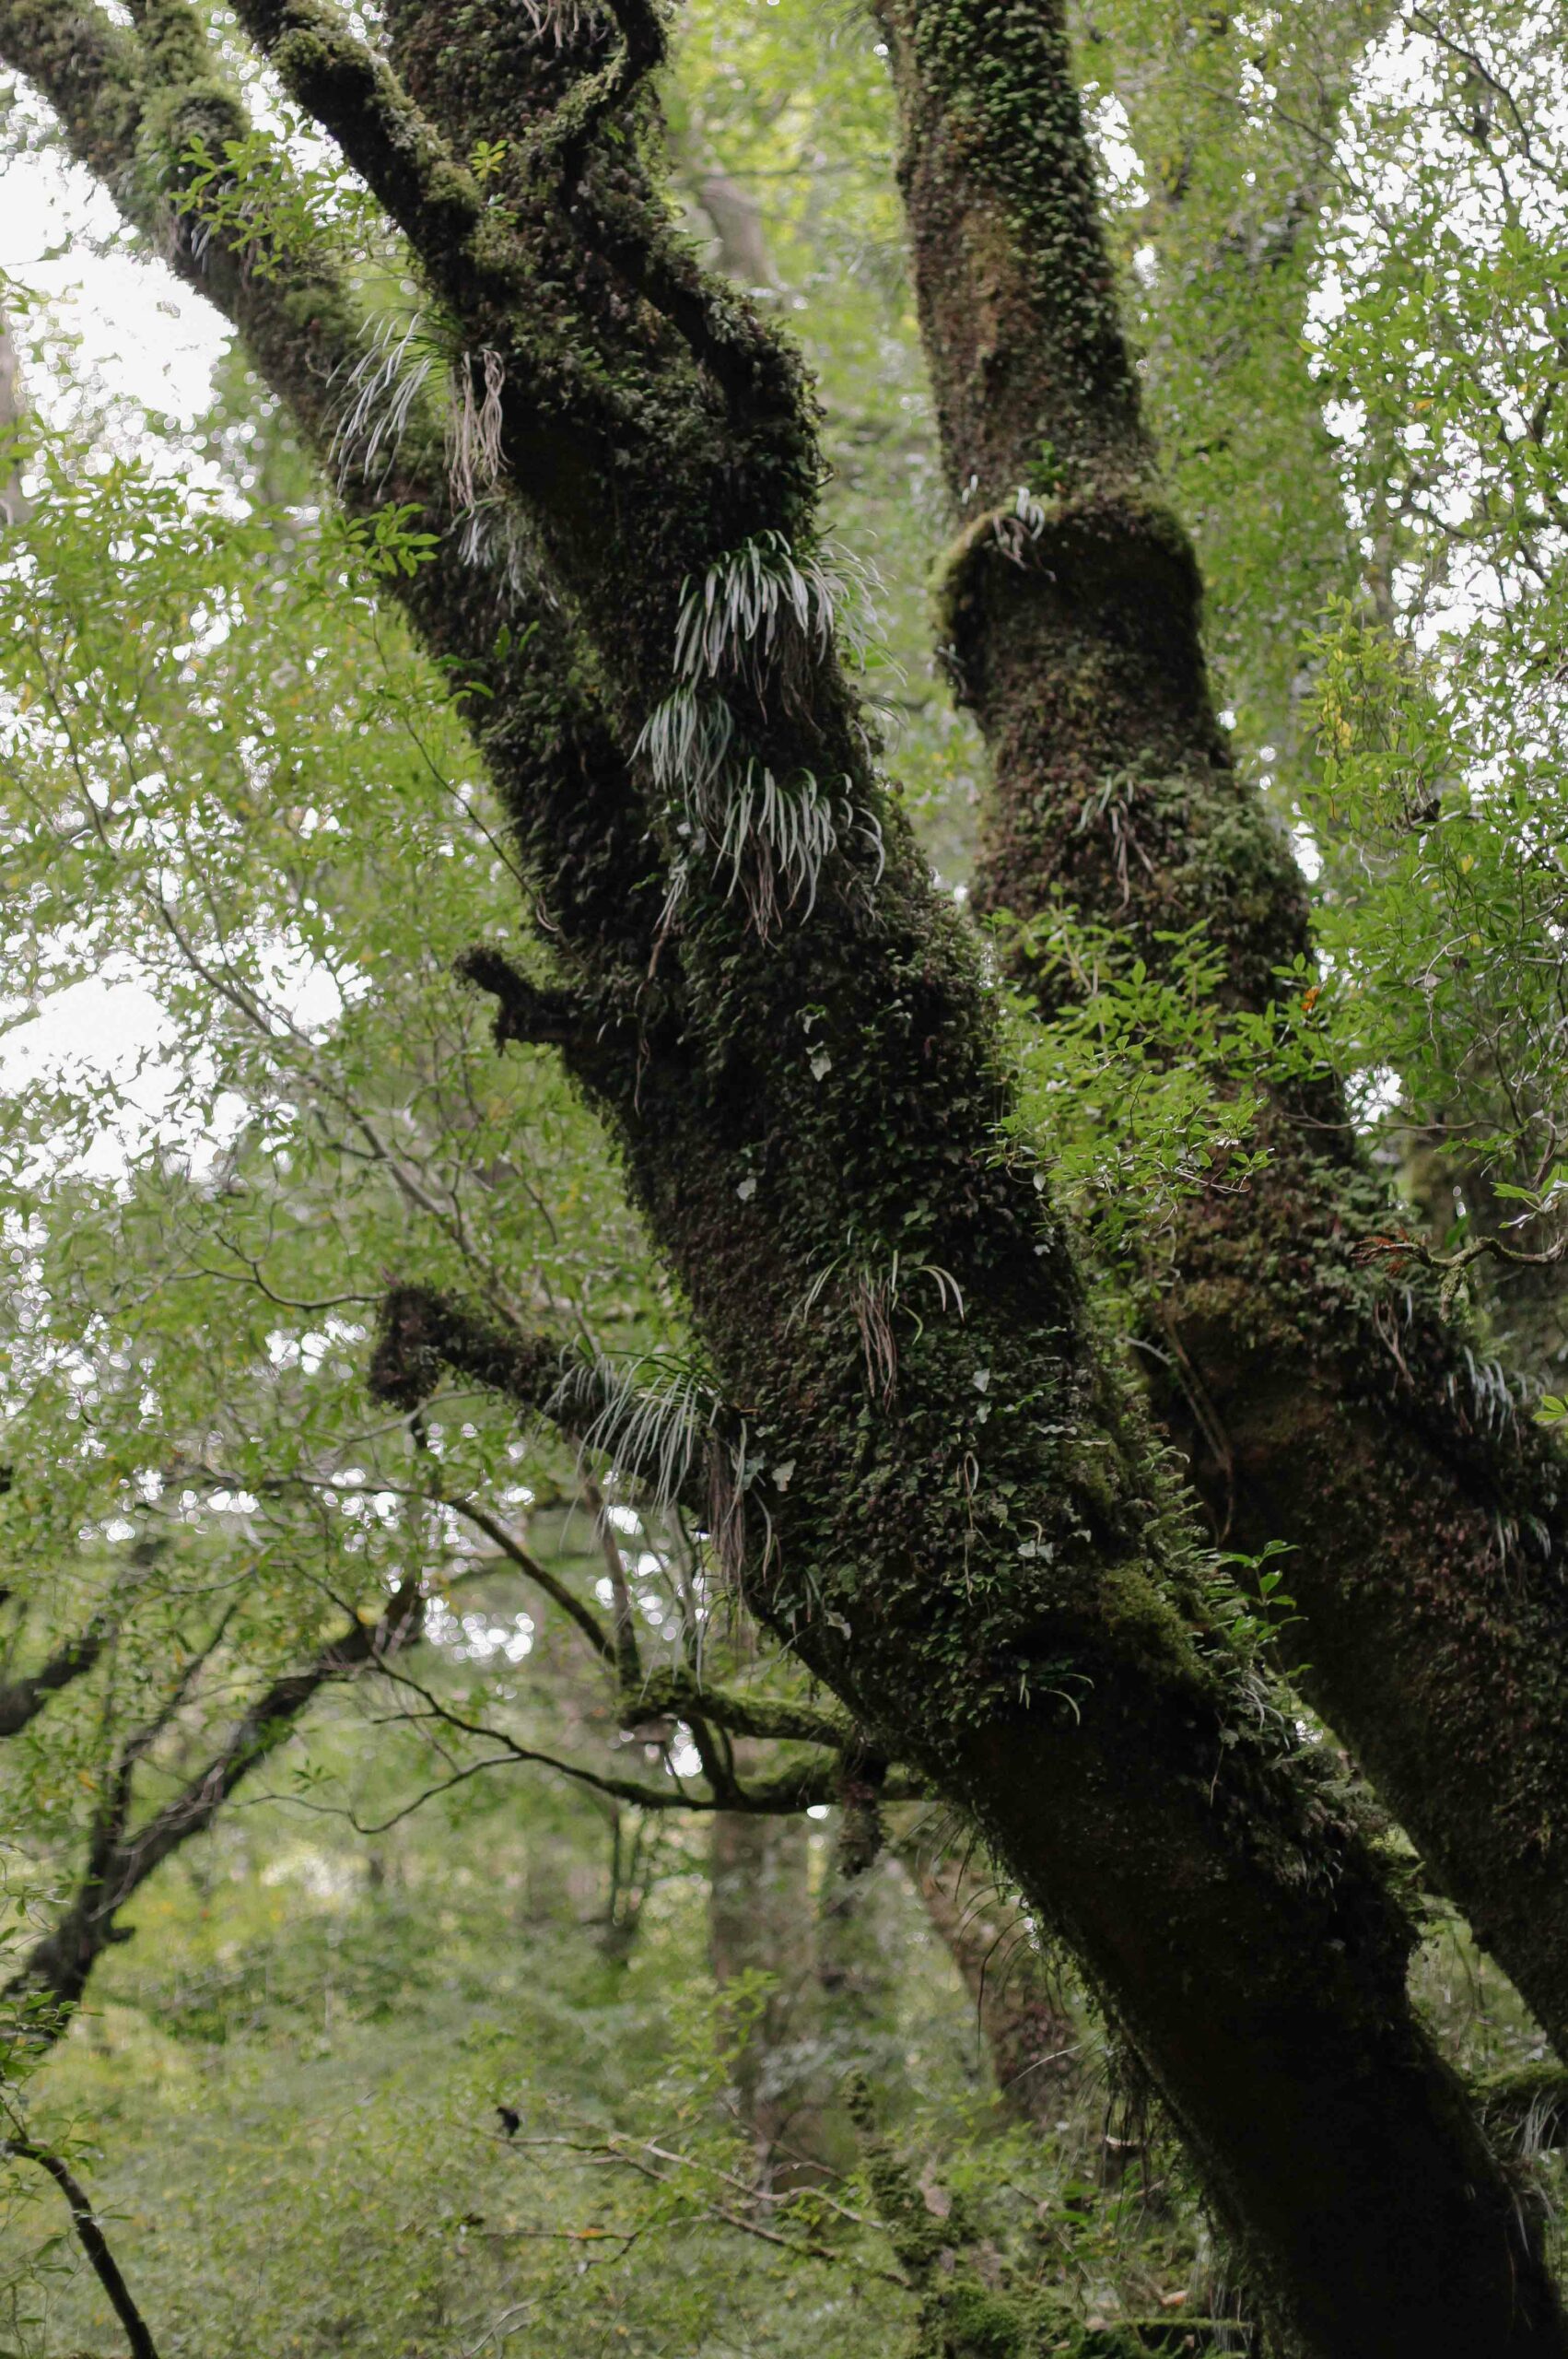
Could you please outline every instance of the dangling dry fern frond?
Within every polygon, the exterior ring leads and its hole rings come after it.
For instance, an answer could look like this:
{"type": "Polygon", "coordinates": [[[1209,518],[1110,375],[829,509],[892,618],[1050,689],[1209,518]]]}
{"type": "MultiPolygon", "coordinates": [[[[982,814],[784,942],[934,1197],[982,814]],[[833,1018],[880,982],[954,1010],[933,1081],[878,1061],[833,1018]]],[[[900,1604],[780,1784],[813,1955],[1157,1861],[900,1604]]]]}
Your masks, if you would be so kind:
{"type": "Polygon", "coordinates": [[[481,495],[495,484],[501,471],[502,392],[506,379],[501,355],[486,346],[476,354],[464,352],[453,370],[452,396],[447,419],[447,453],[449,483],[454,506],[462,512],[474,513],[481,495]],[[475,369],[482,377],[482,392],[475,393],[475,369]]]}
{"type": "Polygon", "coordinates": [[[370,480],[393,464],[415,405],[429,380],[438,356],[421,313],[402,320],[389,314],[377,323],[368,347],[342,375],[341,402],[329,449],[328,462],[341,497],[352,473],[370,480]]]}
{"type": "Polygon", "coordinates": [[[589,0],[521,0],[521,12],[539,48],[546,50],[574,49],[588,32],[604,23],[600,10],[589,0]]]}

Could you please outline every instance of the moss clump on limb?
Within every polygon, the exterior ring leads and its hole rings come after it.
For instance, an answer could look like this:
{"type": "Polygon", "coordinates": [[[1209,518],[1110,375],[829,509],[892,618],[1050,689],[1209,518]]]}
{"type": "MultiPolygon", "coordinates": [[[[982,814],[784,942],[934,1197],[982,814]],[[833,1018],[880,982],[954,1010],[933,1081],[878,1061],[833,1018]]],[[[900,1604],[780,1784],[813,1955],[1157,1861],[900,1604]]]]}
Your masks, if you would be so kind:
{"type": "MultiPolygon", "coordinates": [[[[836,643],[727,686],[738,762],[838,782],[868,826],[824,846],[817,885],[764,937],[754,909],[702,866],[669,892],[686,844],[638,743],[675,681],[685,599],[769,533],[803,577],[816,555],[819,453],[797,362],[743,303],[708,284],[674,245],[639,147],[639,96],[597,123],[583,154],[521,181],[475,217],[461,162],[477,128],[455,105],[496,54],[526,84],[512,10],[440,12],[464,73],[399,18],[392,62],[370,56],[319,6],[241,0],[240,19],[398,223],[463,353],[497,377],[497,498],[518,565],[475,565],[451,529],[388,581],[435,652],[473,667],[487,691],[481,730],[562,970],[589,1003],[631,1017],[560,1045],[617,1145],[628,1188],[686,1302],[729,1419],[712,1508],[716,1543],[760,1613],[848,1708],[866,1744],[939,1788],[979,1822],[1033,1907],[1061,1928],[1170,2111],[1288,2349],[1363,2359],[1412,2337],[1437,2352],[1562,2353],[1557,2299],[1463,2097],[1412,2015],[1403,1984],[1412,1932],[1353,1813],[1322,1782],[1284,1705],[1210,1610],[1201,1552],[1099,1341],[1074,1253],[1031,1161],[999,1145],[1012,1089],[992,991],[955,912],[939,898],[885,780],[836,643]],[[528,625],[527,660],[497,640],[502,618],[528,625]]],[[[227,260],[209,285],[254,332],[263,363],[321,429],[327,418],[281,333],[286,311],[227,260]]],[[[0,0],[0,50],[27,71],[30,13],[0,0]]],[[[540,112],[572,81],[552,46],[540,112]]],[[[347,494],[372,518],[387,489],[350,476],[347,494]]],[[[1076,497],[1096,442],[1086,427],[1066,488],[1076,497]]],[[[971,147],[997,135],[980,107],[964,129],[971,147]]],[[[969,2329],[1004,2330],[977,2296],[969,2329]]],[[[421,510],[440,513],[440,492],[421,472],[421,510]]],[[[1102,351],[1083,321],[1072,352],[1102,351]]]]}
{"type": "MultiPolygon", "coordinates": [[[[1268,1011],[1285,969],[1310,978],[1310,931],[1300,874],[1256,792],[1234,772],[1211,707],[1199,639],[1199,581],[1153,482],[1132,368],[1103,303],[1107,267],[1059,9],[1034,10],[1035,39],[1003,0],[884,8],[895,35],[912,252],[951,486],[994,519],[966,525],[943,569],[942,633],[991,748],[994,783],[982,820],[977,903],[1027,921],[1064,904],[1110,928],[1157,973],[1195,926],[1223,953],[1213,991],[1220,1010],[1268,1011]],[[992,371],[952,308],[979,250],[1008,302],[1008,367],[992,371]],[[1023,504],[1016,494],[1043,442],[1077,458],[1065,499],[1023,504]],[[1001,149],[975,133],[987,104],[1021,108],[1029,89],[1046,131],[1001,149]]],[[[1263,1108],[1253,1143],[1269,1156],[1244,1191],[1201,1190],[1185,1201],[1145,1273],[1140,1299],[1159,1416],[1186,1449],[1227,1543],[1246,1552],[1286,1541],[1305,1690],[1351,1743],[1420,1846],[1428,1873],[1460,1907],[1559,2045],[1568,2042],[1568,1899],[1553,1832],[1568,1820],[1568,1492],[1560,1452],[1511,1407],[1493,1416],[1477,1397],[1472,1356],[1432,1273],[1408,1273],[1396,1289],[1359,1250],[1391,1224],[1387,1187],[1360,1161],[1342,1095],[1323,1066],[1282,1080],[1263,1108]]]]}

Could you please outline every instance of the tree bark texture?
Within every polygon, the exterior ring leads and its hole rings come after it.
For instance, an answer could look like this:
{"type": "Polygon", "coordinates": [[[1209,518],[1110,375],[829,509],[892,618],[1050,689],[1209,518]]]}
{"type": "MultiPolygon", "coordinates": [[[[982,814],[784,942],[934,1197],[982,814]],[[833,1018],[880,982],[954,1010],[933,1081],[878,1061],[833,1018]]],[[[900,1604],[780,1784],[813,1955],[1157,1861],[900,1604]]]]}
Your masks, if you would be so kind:
{"type": "MultiPolygon", "coordinates": [[[[1059,11],[986,0],[886,0],[904,122],[903,185],[949,481],[970,517],[946,559],[941,629],[993,757],[977,898],[986,909],[1035,916],[1061,901],[1115,925],[1157,972],[1172,934],[1200,924],[1226,954],[1222,1005],[1261,1011],[1278,995],[1277,971],[1311,949],[1305,895],[1288,846],[1234,769],[1212,708],[1199,632],[1199,579],[1188,542],[1157,485],[1095,220],[1093,174],[1059,11]],[[1008,522],[1043,440],[1059,473],[1033,538],[1008,522]]],[[[1286,1541],[1308,1695],[1363,1761],[1419,1845],[1431,1878],[1457,1902],[1559,2046],[1568,2045],[1568,1888],[1559,1844],[1568,1819],[1568,1604],[1562,1460],[1503,1386],[1489,1382],[1427,1280],[1392,1282],[1356,1250],[1394,1217],[1386,1188],[1359,1156],[1342,1095],[1326,1075],[1275,1097],[1261,1127],[1271,1161],[1243,1194],[1206,1189],[1188,1203],[1142,1305],[1157,1413],[1186,1450],[1227,1543],[1248,1552],[1286,1541]]]]}
{"type": "MultiPolygon", "coordinates": [[[[1176,2120],[1287,2350],[1328,2359],[1568,2350],[1557,2299],[1465,2098],[1410,2013],[1404,1981],[1412,1932],[1347,1801],[1211,1608],[1211,1573],[1149,1449],[1140,1412],[1099,1347],[1075,1256],[1032,1161],[999,1144],[1011,1087],[991,991],[958,916],[934,895],[837,654],[813,511],[822,466],[796,359],[742,299],[704,276],[674,241],[640,158],[662,28],[638,0],[541,33],[524,10],[392,6],[390,53],[374,53],[319,0],[241,0],[238,17],[298,105],[335,138],[401,232],[453,337],[458,411],[483,420],[461,499],[435,433],[415,414],[383,478],[344,443],[332,370],[369,351],[368,329],[315,258],[295,262],[259,196],[248,224],[174,210],[195,129],[216,154],[244,127],[194,19],[171,0],[147,0],[128,33],[84,5],[0,0],[0,53],[44,88],[77,152],[230,314],[362,513],[401,498],[439,535],[401,594],[428,649],[451,666],[516,830],[556,964],[544,1032],[601,1114],[713,1372],[713,1414],[690,1449],[707,1455],[715,1545],[758,1613],[852,1711],[871,1747],[911,1763],[979,1824],[1030,1904],[1061,1928],[1176,2120]],[[507,157],[482,189],[462,159],[500,135],[507,157]]],[[[1170,687],[1171,726],[1192,700],[1191,681],[1170,687]]]]}

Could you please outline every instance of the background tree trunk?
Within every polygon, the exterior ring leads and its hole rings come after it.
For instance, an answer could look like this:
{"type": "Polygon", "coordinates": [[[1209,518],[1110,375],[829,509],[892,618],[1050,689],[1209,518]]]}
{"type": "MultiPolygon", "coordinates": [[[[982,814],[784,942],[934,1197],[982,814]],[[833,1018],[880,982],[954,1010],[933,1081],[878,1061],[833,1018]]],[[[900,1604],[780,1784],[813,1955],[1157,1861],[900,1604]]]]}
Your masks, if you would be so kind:
{"type": "Polygon", "coordinates": [[[713,1974],[721,1995],[747,1976],[766,1978],[769,1988],[754,1997],[734,2029],[741,2044],[733,2079],[736,2107],[755,2136],[760,2184],[768,2189],[812,2181],[821,2157],[816,2129],[822,2093],[810,2084],[809,2028],[815,1989],[808,1825],[802,1818],[776,1819],[722,1812],[715,1814],[709,1838],[709,1945],[713,1974]]]}
{"type": "Polygon", "coordinates": [[[23,422],[27,412],[26,392],[13,334],[4,314],[0,312],[0,527],[16,525],[25,521],[30,505],[21,487],[14,446],[10,440],[23,422]]]}
{"type": "Polygon", "coordinates": [[[1083,2036],[1055,1989],[1030,1932],[986,1865],[966,1849],[935,1848],[916,1830],[897,1840],[895,1853],[958,1972],[987,2049],[999,2095],[1011,2114],[1053,2133],[1064,2103],[1078,2080],[1083,2036]]]}

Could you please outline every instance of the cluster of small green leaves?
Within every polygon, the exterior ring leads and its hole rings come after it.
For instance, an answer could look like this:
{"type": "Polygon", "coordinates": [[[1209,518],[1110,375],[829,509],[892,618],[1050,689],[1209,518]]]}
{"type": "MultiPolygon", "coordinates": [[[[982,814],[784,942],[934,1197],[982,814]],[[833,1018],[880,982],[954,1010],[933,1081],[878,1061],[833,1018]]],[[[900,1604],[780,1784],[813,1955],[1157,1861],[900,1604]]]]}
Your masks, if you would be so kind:
{"type": "Polygon", "coordinates": [[[1273,1560],[1291,1552],[1288,1543],[1270,1541],[1258,1555],[1218,1551],[1208,1560],[1211,1569],[1205,1583],[1207,1601],[1214,1619],[1234,1649],[1250,1665],[1269,1648],[1294,1617],[1294,1600],[1281,1588],[1285,1570],[1273,1560]]]}
{"type": "Polygon", "coordinates": [[[228,247],[244,254],[247,270],[260,280],[275,274],[277,253],[287,253],[293,270],[302,258],[340,260],[345,246],[362,258],[388,259],[385,217],[335,151],[316,139],[306,143],[297,122],[287,126],[282,141],[270,131],[253,130],[243,138],[224,140],[216,154],[202,135],[193,138],[182,160],[183,177],[174,205],[228,247]]]}
{"type": "Polygon", "coordinates": [[[1054,1168],[1059,1191],[1110,1263],[1154,1253],[1179,1202],[1202,1188],[1242,1189],[1265,1156],[1253,1133],[1268,1092],[1306,1076],[1322,1062],[1324,1045],[1313,1018],[1317,992],[1306,970],[1281,977],[1281,999],[1266,1012],[1223,1011],[1217,998],[1224,960],[1199,927],[1168,938],[1168,961],[1158,975],[1128,952],[1112,929],[1062,910],[1009,928],[1009,957],[1026,962],[1053,1014],[1044,1022],[1025,1004],[1012,1033],[1024,1083],[1017,1130],[1054,1168]]]}
{"type": "Polygon", "coordinates": [[[1457,1185],[1457,1218],[1435,1216],[1443,1243],[1462,1244],[1471,1222],[1524,1231],[1518,1241],[1538,1250],[1557,1236],[1562,1192],[1551,1185],[1568,1114],[1568,1039],[1562,997],[1563,925],[1568,921],[1568,777],[1552,715],[1524,693],[1512,711],[1501,711],[1506,676],[1480,632],[1424,655],[1377,626],[1341,611],[1317,642],[1320,778],[1299,800],[1325,860],[1319,925],[1328,961],[1323,1009],[1348,1072],[1360,1078],[1369,1114],[1398,1131],[1422,1132],[1457,1185]]]}
{"type": "MultiPolygon", "coordinates": [[[[572,1479],[568,1454],[517,1438],[513,1419],[482,1398],[432,1405],[424,1461],[364,1392],[370,1325],[389,1274],[434,1275],[521,1318],[571,1304],[609,1346],[666,1323],[592,1128],[548,1060],[496,1058],[486,1011],[451,971],[457,952],[517,922],[511,851],[447,690],[375,602],[382,577],[420,564],[427,544],[404,511],[382,515],[375,532],[251,502],[235,474],[178,467],[144,419],[134,458],[88,418],[82,431],[38,429],[33,516],[0,554],[8,790],[0,832],[15,908],[0,1101],[0,1250],[6,1274],[1,1508],[7,1675],[30,1669],[99,1617],[113,1627],[113,1651],[4,1748],[11,1958],[47,1928],[68,1895],[121,1744],[180,1699],[155,1753],[161,1793],[222,1736],[245,1698],[411,1573],[473,1579],[475,1534],[429,1494],[478,1495],[503,1518],[572,1479]]],[[[253,474],[254,445],[219,445],[253,474]]],[[[591,1594],[596,1555],[572,1571],[591,1594]]],[[[458,1609],[441,1628],[462,1653],[458,1609]]]]}

